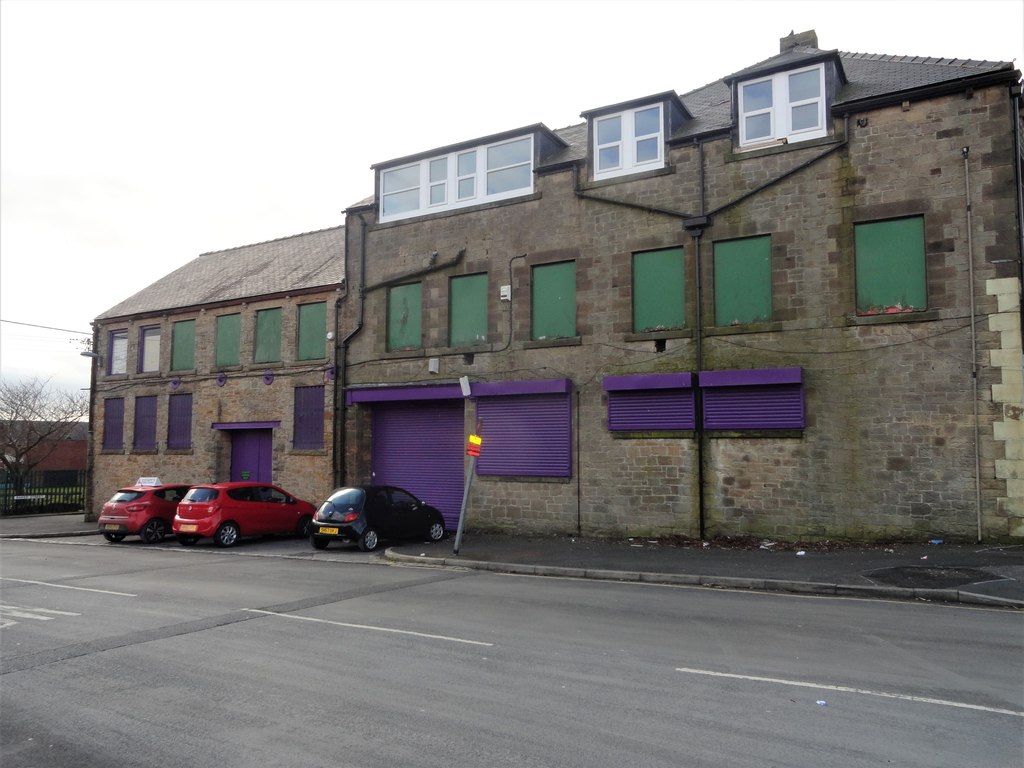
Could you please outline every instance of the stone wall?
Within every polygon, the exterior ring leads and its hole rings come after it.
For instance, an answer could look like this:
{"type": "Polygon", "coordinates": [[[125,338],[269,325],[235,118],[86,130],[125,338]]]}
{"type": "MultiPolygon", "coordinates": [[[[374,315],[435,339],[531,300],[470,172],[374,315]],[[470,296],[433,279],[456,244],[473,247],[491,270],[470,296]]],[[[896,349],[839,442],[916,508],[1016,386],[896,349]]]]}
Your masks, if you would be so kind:
{"type": "MultiPolygon", "coordinates": [[[[366,285],[365,324],[348,349],[347,383],[358,386],[489,381],[568,377],[574,382],[574,471],[569,481],[478,478],[473,487],[471,526],[571,532],[698,535],[702,513],[708,535],[746,534],[784,538],[975,538],[980,514],[986,539],[1021,536],[1022,476],[1013,463],[1024,460],[1018,434],[1020,395],[1019,355],[1020,321],[1003,281],[1014,280],[1013,160],[1008,96],[994,88],[866,112],[835,121],[834,140],[739,154],[728,137],[671,148],[667,170],[592,184],[581,181],[584,196],[575,194],[573,171],[540,174],[534,196],[516,201],[377,226],[371,208],[349,212],[350,254],[360,249],[358,216],[366,220],[366,275],[350,260],[351,285],[366,285]],[[613,436],[607,429],[602,376],[638,373],[788,367],[804,369],[807,428],[794,433],[613,436]],[[856,223],[913,215],[924,217],[928,310],[902,315],[857,316],[853,230],[856,223]],[[771,236],[772,321],[736,327],[713,327],[714,242],[753,235],[771,236]],[[673,332],[634,334],[631,327],[631,258],[636,250],[684,248],[686,328],[673,332]],[[530,276],[533,265],[566,260],[576,261],[577,338],[553,342],[530,341],[530,276]],[[447,347],[448,278],[481,272],[489,274],[488,343],[467,350],[447,347]],[[386,282],[405,278],[423,285],[423,349],[406,352],[386,351],[386,282]],[[699,213],[702,198],[712,221],[696,241],[681,224],[699,213]],[[973,390],[972,335],[978,351],[978,399],[973,390]],[[511,302],[498,301],[502,285],[511,285],[511,302]],[[639,210],[594,197],[660,208],[639,210]],[[702,455],[706,481],[703,490],[697,480],[702,455]],[[968,282],[968,255],[973,252],[973,286],[968,282]]],[[[349,410],[346,464],[350,478],[369,476],[369,408],[349,410]]]]}

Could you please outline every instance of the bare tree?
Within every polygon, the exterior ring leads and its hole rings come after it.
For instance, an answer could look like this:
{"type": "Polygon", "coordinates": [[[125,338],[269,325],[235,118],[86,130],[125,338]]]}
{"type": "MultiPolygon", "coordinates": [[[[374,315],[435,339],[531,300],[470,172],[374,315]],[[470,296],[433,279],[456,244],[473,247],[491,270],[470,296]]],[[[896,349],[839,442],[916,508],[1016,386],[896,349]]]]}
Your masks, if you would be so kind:
{"type": "Polygon", "coordinates": [[[8,482],[13,483],[17,493],[23,492],[26,475],[55,451],[59,444],[68,437],[89,412],[89,395],[84,392],[68,392],[51,386],[50,379],[34,378],[15,382],[0,379],[0,458],[8,476],[8,482]]]}

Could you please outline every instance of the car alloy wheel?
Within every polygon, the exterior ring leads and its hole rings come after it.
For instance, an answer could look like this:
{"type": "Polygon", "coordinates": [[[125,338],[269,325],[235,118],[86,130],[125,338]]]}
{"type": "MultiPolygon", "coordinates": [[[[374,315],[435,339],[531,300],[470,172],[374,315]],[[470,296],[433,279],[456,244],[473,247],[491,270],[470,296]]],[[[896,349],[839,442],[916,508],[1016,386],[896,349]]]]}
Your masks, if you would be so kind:
{"type": "Polygon", "coordinates": [[[237,543],[239,536],[239,530],[236,524],[229,522],[221,525],[215,534],[214,539],[217,546],[224,548],[230,547],[237,543]]]}
{"type": "Polygon", "coordinates": [[[312,520],[311,516],[306,515],[300,518],[298,522],[296,532],[297,536],[303,538],[309,536],[312,520]]]}
{"type": "Polygon", "coordinates": [[[162,541],[166,534],[166,526],[163,520],[159,518],[152,518],[145,524],[140,532],[141,541],[146,544],[152,544],[162,541]]]}
{"type": "Polygon", "coordinates": [[[358,545],[361,550],[367,552],[375,550],[378,544],[378,536],[375,530],[367,527],[361,535],[358,542],[358,545]]]}
{"type": "Polygon", "coordinates": [[[445,527],[443,521],[434,521],[431,525],[428,531],[428,535],[430,540],[435,542],[441,540],[445,534],[445,527]]]}

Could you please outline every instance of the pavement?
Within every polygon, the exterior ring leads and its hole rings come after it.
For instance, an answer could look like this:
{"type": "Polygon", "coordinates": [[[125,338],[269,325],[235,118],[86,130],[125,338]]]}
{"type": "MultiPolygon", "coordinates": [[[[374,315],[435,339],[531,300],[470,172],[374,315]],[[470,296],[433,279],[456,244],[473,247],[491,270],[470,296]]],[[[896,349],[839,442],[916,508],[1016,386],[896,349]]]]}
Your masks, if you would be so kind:
{"type": "MultiPolygon", "coordinates": [[[[1024,545],[993,545],[931,541],[855,546],[832,543],[795,544],[752,540],[673,541],[643,538],[604,539],[558,535],[495,534],[466,531],[455,555],[453,535],[437,543],[402,543],[389,546],[382,555],[391,562],[452,566],[515,574],[851,597],[867,597],[968,604],[1024,609],[1024,545]]],[[[98,535],[96,522],[86,522],[82,513],[0,517],[0,538],[48,538],[98,535]]]]}

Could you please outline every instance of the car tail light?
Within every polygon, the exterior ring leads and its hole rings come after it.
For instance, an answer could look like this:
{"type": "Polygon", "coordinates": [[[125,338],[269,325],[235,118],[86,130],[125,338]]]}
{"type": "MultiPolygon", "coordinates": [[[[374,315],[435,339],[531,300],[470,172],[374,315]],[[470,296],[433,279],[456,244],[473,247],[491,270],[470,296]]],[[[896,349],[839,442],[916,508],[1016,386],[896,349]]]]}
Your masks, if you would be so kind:
{"type": "Polygon", "coordinates": [[[343,517],[341,521],[343,523],[350,523],[355,521],[359,516],[359,512],[350,512],[343,517]]]}
{"type": "Polygon", "coordinates": [[[133,504],[126,507],[126,511],[130,513],[135,513],[144,511],[146,508],[146,504],[133,504]]]}

